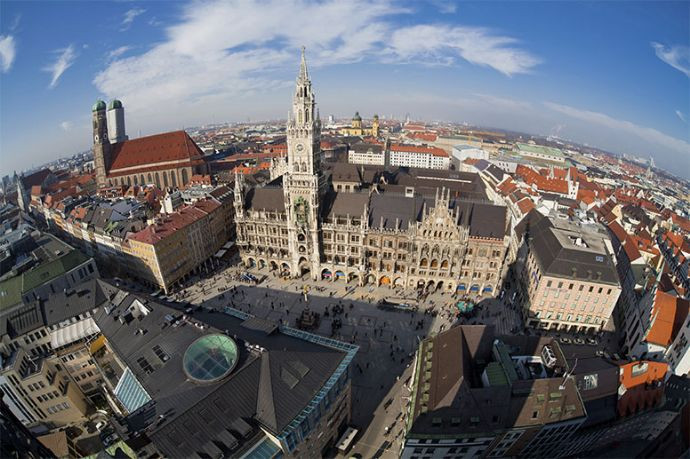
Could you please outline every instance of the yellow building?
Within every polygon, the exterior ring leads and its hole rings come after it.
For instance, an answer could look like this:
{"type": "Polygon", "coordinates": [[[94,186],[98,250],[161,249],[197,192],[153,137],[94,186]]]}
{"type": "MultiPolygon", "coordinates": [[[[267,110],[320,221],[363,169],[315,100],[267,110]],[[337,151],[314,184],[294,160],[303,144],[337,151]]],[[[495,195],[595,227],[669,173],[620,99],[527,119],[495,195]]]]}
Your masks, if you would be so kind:
{"type": "Polygon", "coordinates": [[[352,125],[347,127],[343,127],[338,130],[342,135],[355,136],[368,136],[379,137],[379,120],[378,115],[375,114],[373,118],[372,125],[370,128],[363,128],[362,123],[362,119],[358,112],[356,112],[352,120],[352,125]]]}

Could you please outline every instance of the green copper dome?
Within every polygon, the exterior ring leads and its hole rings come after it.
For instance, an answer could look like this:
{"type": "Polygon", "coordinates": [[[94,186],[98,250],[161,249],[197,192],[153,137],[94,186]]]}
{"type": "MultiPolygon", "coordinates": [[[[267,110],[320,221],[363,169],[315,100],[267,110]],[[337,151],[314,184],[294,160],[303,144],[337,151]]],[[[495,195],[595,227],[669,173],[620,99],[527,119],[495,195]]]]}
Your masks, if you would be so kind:
{"type": "Polygon", "coordinates": [[[362,119],[360,115],[359,116],[359,112],[356,112],[354,118],[353,116],[353,120],[361,121],[362,119]]]}
{"type": "Polygon", "coordinates": [[[122,102],[121,101],[117,99],[113,99],[108,105],[108,109],[110,110],[119,108],[123,108],[122,102]]]}
{"type": "Polygon", "coordinates": [[[104,101],[99,99],[93,106],[92,109],[92,111],[96,111],[105,110],[106,108],[106,104],[104,101]]]}

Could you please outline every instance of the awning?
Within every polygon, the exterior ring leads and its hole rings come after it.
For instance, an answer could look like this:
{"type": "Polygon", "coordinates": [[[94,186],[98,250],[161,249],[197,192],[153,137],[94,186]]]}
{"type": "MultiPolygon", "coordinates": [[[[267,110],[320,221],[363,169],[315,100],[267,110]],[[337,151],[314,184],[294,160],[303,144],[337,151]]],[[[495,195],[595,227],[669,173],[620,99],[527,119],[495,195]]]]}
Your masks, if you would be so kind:
{"type": "Polygon", "coordinates": [[[105,344],[105,337],[106,336],[102,335],[95,340],[91,342],[90,349],[90,353],[93,354],[102,348],[105,344]]]}
{"type": "Polygon", "coordinates": [[[226,252],[226,250],[222,249],[217,252],[216,252],[214,256],[217,258],[220,258],[224,256],[226,252]]]}
{"type": "Polygon", "coordinates": [[[89,318],[51,332],[51,345],[53,349],[59,348],[72,343],[89,336],[100,333],[100,330],[92,318],[89,318]]]}

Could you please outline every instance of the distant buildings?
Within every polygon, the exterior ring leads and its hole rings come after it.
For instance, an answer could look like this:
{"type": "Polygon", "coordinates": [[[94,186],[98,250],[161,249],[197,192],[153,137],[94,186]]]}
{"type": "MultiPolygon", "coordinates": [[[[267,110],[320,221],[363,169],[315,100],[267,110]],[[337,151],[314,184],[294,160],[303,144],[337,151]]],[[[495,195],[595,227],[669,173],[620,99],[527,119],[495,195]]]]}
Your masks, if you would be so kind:
{"type": "Polygon", "coordinates": [[[351,126],[341,127],[338,130],[340,134],[347,136],[370,136],[375,138],[379,137],[379,117],[375,114],[370,128],[363,127],[362,123],[362,119],[358,112],[356,112],[352,120],[351,126]]]}
{"type": "Polygon", "coordinates": [[[450,156],[443,150],[437,147],[413,145],[395,143],[391,144],[387,143],[384,145],[361,142],[351,146],[348,152],[348,162],[351,164],[417,168],[448,170],[450,165],[450,156]]]}
{"type": "Polygon", "coordinates": [[[389,164],[393,166],[417,168],[438,169],[448,170],[450,164],[450,157],[447,152],[442,149],[435,147],[408,145],[395,143],[390,145],[389,150],[389,164]]]}
{"type": "Polygon", "coordinates": [[[385,166],[387,163],[388,154],[384,145],[361,142],[351,146],[348,152],[348,161],[350,164],[361,165],[370,165],[385,166]]]}
{"type": "Polygon", "coordinates": [[[538,145],[534,144],[516,143],[514,151],[524,158],[540,161],[544,161],[559,164],[565,164],[565,157],[560,149],[556,148],[538,145]]]}
{"type": "Polygon", "coordinates": [[[452,150],[451,154],[453,163],[458,163],[463,162],[467,159],[474,159],[481,160],[479,159],[489,160],[489,153],[486,151],[471,145],[461,144],[452,146],[452,150]]]}

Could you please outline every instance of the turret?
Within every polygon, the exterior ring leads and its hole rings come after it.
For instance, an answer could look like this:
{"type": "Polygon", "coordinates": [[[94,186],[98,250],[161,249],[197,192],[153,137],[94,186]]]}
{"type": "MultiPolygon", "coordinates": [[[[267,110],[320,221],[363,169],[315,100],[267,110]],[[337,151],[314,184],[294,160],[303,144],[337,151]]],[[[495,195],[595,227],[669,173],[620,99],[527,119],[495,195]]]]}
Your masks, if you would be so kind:
{"type": "Polygon", "coordinates": [[[356,112],[352,120],[352,127],[355,128],[361,128],[362,124],[362,119],[358,112],[356,112]]]}
{"type": "Polygon", "coordinates": [[[379,136],[379,118],[377,114],[375,114],[373,118],[372,127],[372,134],[375,138],[379,136]]]}
{"type": "Polygon", "coordinates": [[[108,169],[110,165],[110,144],[108,140],[108,130],[106,116],[106,105],[103,100],[99,100],[92,106],[93,144],[93,152],[96,175],[96,180],[98,188],[106,187],[106,178],[108,169]]]}
{"type": "Polygon", "coordinates": [[[114,99],[108,104],[107,117],[109,140],[111,144],[122,142],[128,139],[125,132],[124,108],[120,100],[114,99]]]}

